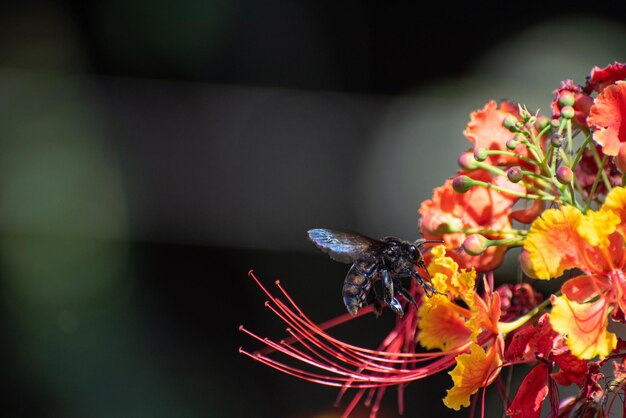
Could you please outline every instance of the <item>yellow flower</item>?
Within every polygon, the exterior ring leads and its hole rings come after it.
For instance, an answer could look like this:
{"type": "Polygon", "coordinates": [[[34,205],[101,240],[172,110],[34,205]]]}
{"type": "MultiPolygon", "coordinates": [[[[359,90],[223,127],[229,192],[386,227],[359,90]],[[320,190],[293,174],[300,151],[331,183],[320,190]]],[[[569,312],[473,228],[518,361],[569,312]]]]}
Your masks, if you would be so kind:
{"type": "Polygon", "coordinates": [[[524,246],[529,256],[531,267],[539,278],[548,279],[562,275],[565,271],[576,268],[582,271],[584,275],[573,278],[564,283],[562,287],[563,296],[552,298],[553,309],[550,321],[552,326],[557,332],[567,335],[567,343],[572,353],[582,359],[607,356],[617,345],[616,335],[607,331],[608,313],[612,310],[616,317],[626,314],[626,188],[617,186],[608,195],[602,207],[598,211],[589,210],[584,214],[574,207],[565,206],[559,209],[546,210],[532,225],[524,246]]]}
{"type": "Polygon", "coordinates": [[[450,373],[454,384],[452,388],[447,391],[447,395],[443,400],[445,405],[451,409],[458,410],[462,407],[469,407],[471,395],[477,392],[479,388],[489,385],[499,373],[499,369],[502,364],[502,360],[503,340],[499,338],[485,351],[482,347],[477,344],[473,344],[470,348],[470,353],[457,356],[457,365],[450,373]]]}
{"type": "Polygon", "coordinates": [[[617,341],[616,335],[607,331],[608,318],[606,301],[602,298],[592,303],[574,303],[565,296],[554,298],[552,302],[553,306],[550,321],[553,329],[557,332],[568,336],[568,345],[572,353],[576,356],[583,359],[590,359],[598,356],[603,359],[616,347],[617,341]]]}
{"type": "Polygon", "coordinates": [[[443,401],[447,406],[456,410],[469,405],[470,396],[482,387],[489,385],[498,374],[503,358],[503,339],[498,330],[498,323],[500,316],[500,297],[487,286],[485,299],[481,298],[475,291],[476,274],[474,270],[468,271],[459,268],[452,258],[446,256],[444,246],[434,247],[432,254],[433,258],[428,268],[433,286],[446,295],[434,294],[426,298],[418,313],[420,319],[418,339],[421,345],[429,349],[449,350],[472,341],[469,353],[456,356],[456,367],[450,372],[454,384],[443,401]],[[468,307],[457,305],[454,300],[462,300],[468,307]]]}

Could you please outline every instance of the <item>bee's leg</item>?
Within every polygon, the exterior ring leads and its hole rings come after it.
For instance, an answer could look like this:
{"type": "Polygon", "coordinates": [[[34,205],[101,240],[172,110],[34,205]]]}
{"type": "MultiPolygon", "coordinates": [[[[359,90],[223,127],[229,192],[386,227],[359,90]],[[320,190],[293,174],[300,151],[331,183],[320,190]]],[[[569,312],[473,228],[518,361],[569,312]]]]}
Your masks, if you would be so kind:
{"type": "Polygon", "coordinates": [[[433,287],[433,285],[429,283],[431,282],[424,281],[424,278],[418,273],[413,276],[419,285],[423,287],[426,292],[427,296],[430,291],[431,295],[433,293],[437,293],[441,295],[445,295],[445,293],[442,293],[433,287]]]}
{"type": "Polygon", "coordinates": [[[419,273],[414,270],[410,270],[406,272],[406,273],[415,278],[418,283],[425,291],[427,295],[434,293],[440,294],[444,294],[443,293],[434,288],[430,282],[426,281],[425,280],[419,273]]]}
{"type": "Polygon", "coordinates": [[[384,300],[389,306],[392,310],[401,316],[404,314],[400,303],[394,296],[394,287],[393,282],[388,271],[384,270],[382,273],[383,288],[384,294],[384,300]]]}
{"type": "Polygon", "coordinates": [[[410,303],[417,309],[418,307],[415,300],[412,296],[401,284],[397,284],[396,288],[397,293],[401,294],[404,298],[406,300],[410,303]]]}

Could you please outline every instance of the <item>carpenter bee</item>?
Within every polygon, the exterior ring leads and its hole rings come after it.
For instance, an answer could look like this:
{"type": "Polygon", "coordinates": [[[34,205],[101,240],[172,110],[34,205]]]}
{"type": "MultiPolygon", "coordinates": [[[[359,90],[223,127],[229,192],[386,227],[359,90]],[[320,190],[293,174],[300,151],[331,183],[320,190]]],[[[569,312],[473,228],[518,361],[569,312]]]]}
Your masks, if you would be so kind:
{"type": "Polygon", "coordinates": [[[385,237],[380,240],[376,240],[357,233],[327,229],[312,229],[307,232],[310,240],[324,252],[328,253],[333,260],[352,264],[345,278],[342,292],[344,303],[349,313],[354,316],[363,305],[368,303],[368,298],[373,296],[376,314],[380,315],[382,307],[375,285],[378,281],[382,282],[383,300],[394,312],[401,316],[405,313],[395,295],[400,294],[409,302],[416,306],[415,301],[409,292],[402,285],[400,278],[414,277],[426,292],[437,293],[436,289],[422,276],[414,269],[415,266],[425,269],[425,263],[420,249],[424,244],[443,241],[430,241],[421,239],[412,243],[393,237],[385,237]]]}

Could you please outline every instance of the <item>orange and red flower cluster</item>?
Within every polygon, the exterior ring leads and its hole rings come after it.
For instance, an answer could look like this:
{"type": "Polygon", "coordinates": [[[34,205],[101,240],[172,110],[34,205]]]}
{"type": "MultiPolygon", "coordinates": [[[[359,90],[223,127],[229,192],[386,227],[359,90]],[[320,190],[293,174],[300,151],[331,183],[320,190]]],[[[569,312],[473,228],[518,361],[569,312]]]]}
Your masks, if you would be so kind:
{"type": "MultiPolygon", "coordinates": [[[[555,91],[550,116],[540,115],[512,102],[490,102],[472,114],[464,134],[472,146],[459,157],[460,170],[419,206],[419,229],[424,238],[444,241],[425,255],[432,291],[427,291],[413,283],[408,291],[416,302],[415,308],[405,299],[404,316],[397,316],[395,327],[377,349],[361,348],[333,338],[326,330],[337,323],[352,319],[349,314],[319,326],[310,321],[281,287],[286,303],[259,284],[270,298],[269,307],[288,325],[291,336],[277,343],[241,329],[268,346],[256,353],[240,350],[252,358],[284,372],[314,382],[341,387],[340,397],[351,387],[358,391],[346,410],[346,417],[365,395],[374,417],[387,387],[398,386],[402,409],[405,384],[451,369],[452,385],[442,400],[447,407],[458,410],[476,403],[489,385],[498,387],[507,415],[514,417],[538,417],[545,406],[553,416],[607,416],[618,401],[626,409],[626,344],[619,336],[626,321],[626,187],[622,187],[626,178],[626,64],[614,63],[604,68],[594,67],[582,87],[567,79],[555,91]],[[521,248],[518,260],[522,278],[501,277],[510,284],[495,286],[493,271],[503,263],[509,249],[521,248]],[[508,393],[501,376],[504,368],[524,363],[532,366],[513,395],[508,393]],[[558,280],[559,290],[545,298],[531,286],[538,280],[558,280]],[[270,353],[278,351],[302,362],[300,368],[275,360],[270,353]],[[577,385],[579,395],[560,401],[559,387],[577,385]]],[[[364,308],[357,317],[373,309],[364,308]]]]}

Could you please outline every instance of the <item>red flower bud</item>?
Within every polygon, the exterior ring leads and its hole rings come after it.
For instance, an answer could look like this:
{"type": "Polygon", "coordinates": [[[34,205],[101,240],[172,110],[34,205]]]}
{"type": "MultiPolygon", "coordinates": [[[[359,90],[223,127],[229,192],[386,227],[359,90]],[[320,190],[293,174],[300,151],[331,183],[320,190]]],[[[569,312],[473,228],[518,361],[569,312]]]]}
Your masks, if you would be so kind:
{"type": "Polygon", "coordinates": [[[481,255],[489,246],[490,240],[479,234],[472,234],[467,237],[464,241],[462,245],[463,249],[469,254],[475,256],[481,255]]]}
{"type": "Polygon", "coordinates": [[[567,119],[572,119],[575,115],[575,111],[573,107],[569,106],[566,106],[561,109],[561,116],[567,119]]]}
{"type": "Polygon", "coordinates": [[[573,176],[573,172],[572,171],[569,167],[565,166],[561,166],[557,169],[556,173],[556,177],[558,181],[562,184],[569,184],[572,180],[573,176]]]}
{"type": "Polygon", "coordinates": [[[517,166],[516,166],[509,168],[506,173],[507,174],[507,178],[513,183],[517,183],[522,180],[523,176],[523,174],[521,168],[517,166]]]}
{"type": "Polygon", "coordinates": [[[562,146],[563,140],[562,136],[558,134],[554,134],[551,138],[550,140],[553,147],[558,148],[562,146]]]}
{"type": "Polygon", "coordinates": [[[515,116],[512,115],[508,115],[504,118],[503,122],[503,126],[508,129],[508,130],[513,132],[517,129],[516,126],[519,121],[518,120],[515,116]]]}
{"type": "Polygon", "coordinates": [[[568,91],[564,91],[560,96],[559,99],[559,104],[562,108],[563,107],[569,106],[570,107],[574,105],[575,101],[575,97],[573,93],[568,91]]]}
{"type": "Polygon", "coordinates": [[[540,131],[547,127],[550,123],[550,119],[547,117],[543,115],[539,115],[535,124],[535,127],[540,131]]]}
{"type": "Polygon", "coordinates": [[[475,148],[474,151],[474,158],[478,161],[483,161],[487,159],[488,158],[488,154],[486,149],[482,148],[475,148]]]}
{"type": "Polygon", "coordinates": [[[464,152],[464,153],[460,155],[458,159],[458,163],[461,168],[465,170],[470,171],[474,170],[478,168],[478,165],[476,160],[471,152],[464,152]]]}
{"type": "Polygon", "coordinates": [[[474,184],[472,179],[468,176],[462,175],[463,176],[458,176],[454,178],[452,182],[453,190],[458,193],[464,193],[468,191],[474,184]]]}
{"type": "Polygon", "coordinates": [[[519,144],[519,142],[514,139],[516,138],[511,138],[507,140],[506,145],[507,149],[513,151],[519,144]]]}

